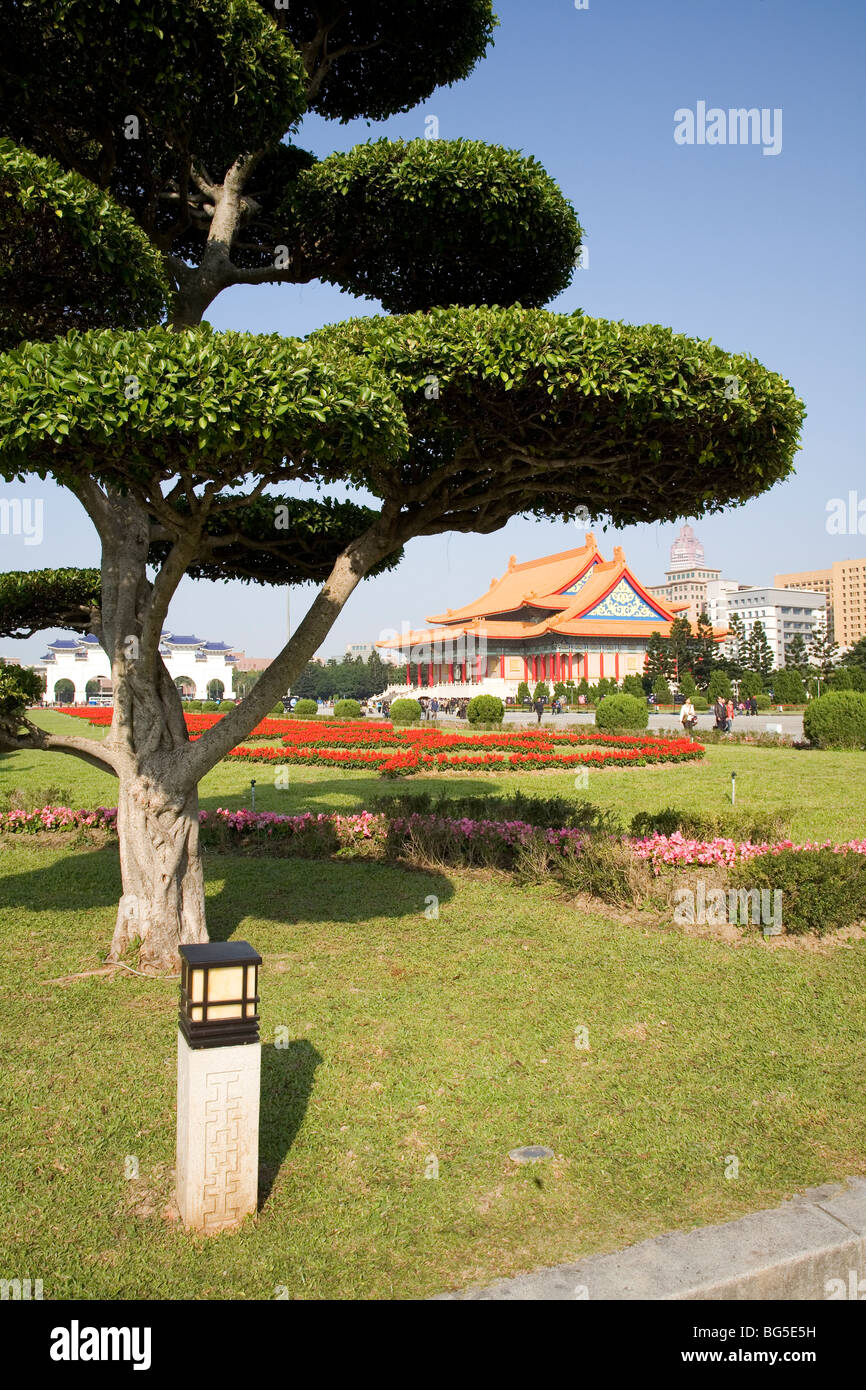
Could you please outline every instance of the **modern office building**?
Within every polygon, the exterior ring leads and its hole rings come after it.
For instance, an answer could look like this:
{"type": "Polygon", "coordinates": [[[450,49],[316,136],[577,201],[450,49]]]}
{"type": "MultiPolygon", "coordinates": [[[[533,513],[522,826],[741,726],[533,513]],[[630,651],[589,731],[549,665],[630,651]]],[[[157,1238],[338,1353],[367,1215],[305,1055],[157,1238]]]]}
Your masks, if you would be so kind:
{"type": "Polygon", "coordinates": [[[814,635],[825,628],[827,617],[826,597],[823,593],[798,589],[795,593],[780,587],[744,588],[727,595],[728,623],[735,613],[742,619],[746,637],[750,637],[756,623],[761,621],[777,668],[784,666],[786,648],[796,634],[801,636],[808,647],[814,635]]]}
{"type": "Polygon", "coordinates": [[[827,620],[833,636],[842,649],[848,649],[866,634],[866,558],[837,561],[829,568],[775,575],[775,586],[782,589],[807,589],[823,593],[827,600],[827,620]]]}
{"type": "Polygon", "coordinates": [[[671,568],[666,571],[665,584],[647,587],[647,592],[682,611],[694,628],[702,612],[707,609],[708,586],[720,580],[721,570],[701,565],[695,565],[689,568],[676,570],[671,568]]]}
{"type": "Polygon", "coordinates": [[[670,547],[670,558],[669,571],[677,571],[687,569],[701,569],[704,564],[704,547],[698,539],[690,525],[684,524],[679,534],[670,547]]]}

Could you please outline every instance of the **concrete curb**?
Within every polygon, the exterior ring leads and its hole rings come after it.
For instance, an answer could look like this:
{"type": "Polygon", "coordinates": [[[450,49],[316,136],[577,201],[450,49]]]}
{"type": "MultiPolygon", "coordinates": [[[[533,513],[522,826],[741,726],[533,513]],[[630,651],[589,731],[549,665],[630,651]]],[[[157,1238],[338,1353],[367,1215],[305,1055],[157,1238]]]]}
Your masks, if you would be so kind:
{"type": "Polygon", "coordinates": [[[545,1301],[580,1300],[826,1300],[830,1298],[866,1298],[866,1178],[852,1178],[842,1184],[830,1184],[810,1190],[775,1209],[754,1213],[729,1223],[662,1235],[610,1254],[593,1256],[574,1264],[543,1269],[483,1288],[436,1295],[437,1300],[545,1301]],[[842,1281],[827,1288],[830,1280],[842,1281]]]}

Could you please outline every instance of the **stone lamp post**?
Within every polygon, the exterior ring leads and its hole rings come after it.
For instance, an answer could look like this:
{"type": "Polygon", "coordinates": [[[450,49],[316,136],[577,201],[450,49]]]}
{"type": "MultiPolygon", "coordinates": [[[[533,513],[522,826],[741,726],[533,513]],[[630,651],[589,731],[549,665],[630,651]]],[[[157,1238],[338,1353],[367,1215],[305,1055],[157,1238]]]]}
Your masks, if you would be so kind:
{"type": "Polygon", "coordinates": [[[180,946],[182,964],[178,1040],[177,1139],[176,1189],[180,1215],[185,1227],[209,1233],[234,1227],[257,1209],[261,1053],[258,1012],[258,971],[263,959],[246,941],[180,946]]]}

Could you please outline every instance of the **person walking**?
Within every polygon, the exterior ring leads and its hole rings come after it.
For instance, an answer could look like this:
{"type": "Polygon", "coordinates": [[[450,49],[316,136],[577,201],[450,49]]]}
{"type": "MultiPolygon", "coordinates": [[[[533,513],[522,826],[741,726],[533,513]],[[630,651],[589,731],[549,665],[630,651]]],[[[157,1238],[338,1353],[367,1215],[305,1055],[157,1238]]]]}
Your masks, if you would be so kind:
{"type": "Polygon", "coordinates": [[[733,699],[729,699],[726,706],[726,720],[725,727],[727,733],[732,731],[735,714],[735,709],[733,699]]]}
{"type": "Polygon", "coordinates": [[[544,711],[545,703],[543,697],[539,697],[535,702],[534,708],[537,716],[537,722],[540,726],[544,711]]]}
{"type": "Polygon", "coordinates": [[[681,708],[681,721],[684,732],[690,733],[695,727],[697,723],[697,715],[693,704],[691,698],[687,696],[681,708]]]}

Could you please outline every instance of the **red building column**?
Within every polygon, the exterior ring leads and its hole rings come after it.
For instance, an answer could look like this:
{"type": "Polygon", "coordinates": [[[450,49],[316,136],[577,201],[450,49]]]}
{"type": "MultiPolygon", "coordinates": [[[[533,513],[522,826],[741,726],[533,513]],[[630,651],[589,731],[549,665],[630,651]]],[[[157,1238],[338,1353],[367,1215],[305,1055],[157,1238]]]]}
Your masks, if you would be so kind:
{"type": "Polygon", "coordinates": [[[467,683],[467,664],[465,659],[462,664],[462,683],[465,684],[467,683]]]}
{"type": "Polygon", "coordinates": [[[505,657],[503,652],[500,657],[500,678],[503,679],[505,678],[505,657]]]}
{"type": "Polygon", "coordinates": [[[406,669],[406,684],[408,688],[411,684],[410,666],[407,662],[406,669]]]}
{"type": "Polygon", "coordinates": [[[573,680],[573,653],[569,650],[568,657],[568,680],[571,681],[573,680]]]}
{"type": "Polygon", "coordinates": [[[584,677],[588,682],[589,678],[589,663],[588,661],[589,653],[585,651],[584,656],[584,677]]]}
{"type": "Polygon", "coordinates": [[[615,655],[615,675],[617,682],[619,682],[620,676],[620,656],[618,651],[615,655]]]}
{"type": "Polygon", "coordinates": [[[448,680],[450,684],[453,684],[454,678],[454,663],[449,661],[448,666],[448,680]]]}
{"type": "Polygon", "coordinates": [[[432,687],[434,683],[434,667],[431,661],[428,665],[428,682],[427,680],[428,687],[432,687]]]}
{"type": "Polygon", "coordinates": [[[600,678],[604,678],[604,652],[599,652],[600,660],[600,678]]]}

